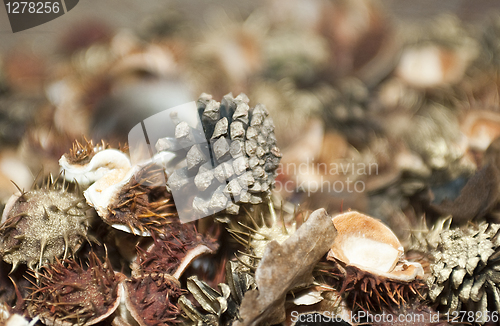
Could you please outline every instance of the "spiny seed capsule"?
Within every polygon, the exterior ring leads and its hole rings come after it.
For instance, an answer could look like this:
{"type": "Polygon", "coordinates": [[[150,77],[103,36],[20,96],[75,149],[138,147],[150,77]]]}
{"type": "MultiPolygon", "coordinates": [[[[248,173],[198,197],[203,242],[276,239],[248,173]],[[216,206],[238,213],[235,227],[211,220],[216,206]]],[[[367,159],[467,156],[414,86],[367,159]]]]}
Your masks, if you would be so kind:
{"type": "Polygon", "coordinates": [[[140,326],[153,326],[174,325],[179,323],[178,317],[180,316],[181,312],[177,302],[182,293],[179,281],[171,275],[165,274],[154,273],[128,279],[124,282],[125,294],[125,302],[127,307],[131,314],[140,326]]]}
{"type": "Polygon", "coordinates": [[[173,222],[167,229],[160,233],[160,236],[153,235],[154,239],[154,243],[146,251],[139,249],[136,262],[133,266],[133,275],[138,275],[154,273],[167,273],[178,279],[186,268],[198,257],[204,254],[210,254],[215,253],[219,246],[215,239],[200,234],[192,223],[181,224],[180,222],[173,222]]]}
{"type": "Polygon", "coordinates": [[[16,269],[19,264],[27,264],[29,268],[34,269],[48,262],[53,262],[55,258],[67,257],[79,249],[83,241],[87,239],[87,232],[89,225],[89,220],[86,211],[88,207],[80,190],[77,186],[59,182],[59,178],[54,181],[50,175],[41,187],[36,187],[29,191],[11,197],[2,217],[2,221],[6,221],[0,226],[0,253],[4,261],[13,265],[12,270],[16,269]]]}
{"type": "Polygon", "coordinates": [[[242,256],[238,257],[242,263],[246,264],[255,268],[258,264],[263,256],[267,244],[274,240],[281,244],[291,236],[297,230],[297,220],[303,218],[302,214],[295,211],[286,214],[282,206],[277,213],[271,200],[265,206],[264,204],[252,207],[253,212],[244,214],[238,219],[230,219],[227,229],[233,238],[246,248],[245,252],[241,252],[242,256]]]}
{"type": "Polygon", "coordinates": [[[92,158],[96,153],[108,148],[110,146],[102,140],[99,144],[95,145],[92,140],[88,141],[85,137],[84,140],[81,144],[77,139],[73,144],[72,148],[69,153],[65,155],[67,161],[71,164],[76,164],[83,165],[89,163],[92,158]]]}
{"type": "MultiPolygon", "coordinates": [[[[167,190],[164,183],[166,176],[162,168],[154,164],[150,164],[141,168],[132,175],[128,181],[117,192],[117,196],[108,203],[107,212],[101,216],[105,222],[116,228],[137,234],[150,234],[153,232],[162,233],[163,228],[167,228],[172,223],[178,221],[178,216],[172,196],[167,190]]],[[[89,198],[96,198],[93,191],[89,198]]]]}
{"type": "Polygon", "coordinates": [[[333,262],[333,266],[323,271],[332,276],[332,284],[340,289],[340,293],[346,295],[348,300],[352,302],[353,308],[360,308],[372,311],[379,311],[384,308],[400,307],[406,303],[416,300],[423,295],[419,293],[425,289],[425,285],[422,279],[423,275],[423,267],[418,263],[405,261],[403,247],[393,232],[380,221],[354,211],[338,215],[332,218],[334,224],[338,234],[332,247],[326,258],[333,262]]]}
{"type": "Polygon", "coordinates": [[[28,310],[33,317],[38,316],[44,324],[65,326],[74,325],[93,325],[105,319],[115,311],[119,305],[123,294],[123,289],[119,283],[126,277],[122,274],[114,272],[108,259],[104,263],[99,260],[96,255],[92,252],[89,257],[88,269],[84,268],[74,260],[58,261],[43,267],[41,273],[36,273],[40,283],[35,285],[35,290],[30,297],[28,310]]]}

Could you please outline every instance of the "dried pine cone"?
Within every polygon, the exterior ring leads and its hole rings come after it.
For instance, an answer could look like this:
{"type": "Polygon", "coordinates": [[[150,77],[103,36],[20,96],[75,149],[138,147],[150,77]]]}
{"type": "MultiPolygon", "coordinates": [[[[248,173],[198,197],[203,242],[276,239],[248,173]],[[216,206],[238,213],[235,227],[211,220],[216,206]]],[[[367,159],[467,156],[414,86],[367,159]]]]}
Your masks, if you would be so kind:
{"type": "Polygon", "coordinates": [[[253,108],[249,108],[247,95],[241,94],[234,98],[231,94],[225,95],[220,103],[212,99],[211,95],[203,94],[198,101],[198,111],[202,124],[206,143],[194,144],[193,136],[196,132],[185,122],[178,122],[175,129],[175,138],[164,138],[159,140],[156,146],[158,151],[175,151],[184,148],[188,151],[177,156],[185,157],[185,167],[175,170],[169,178],[168,184],[175,196],[182,194],[191,200],[194,213],[202,217],[224,210],[231,214],[237,214],[242,203],[259,204],[268,196],[273,185],[281,155],[276,143],[274,132],[274,124],[263,104],[258,104],[253,108]],[[187,180],[194,180],[194,185],[187,180]]]}
{"type": "Polygon", "coordinates": [[[54,181],[50,175],[42,187],[23,192],[20,196],[14,195],[9,201],[3,215],[6,220],[0,227],[0,253],[4,261],[13,265],[13,271],[20,264],[26,264],[32,269],[49,261],[53,262],[54,258],[65,257],[76,252],[87,237],[87,232],[89,225],[89,219],[86,213],[88,207],[79,188],[73,185],[66,187],[65,182],[54,181]]]}
{"type": "Polygon", "coordinates": [[[220,292],[212,288],[205,282],[200,280],[195,275],[187,279],[187,288],[204,311],[200,312],[184,295],[179,298],[179,304],[184,313],[188,317],[183,325],[204,325],[219,326],[232,325],[234,321],[238,319],[238,310],[244,295],[247,291],[256,288],[256,284],[254,279],[250,274],[248,268],[237,262],[229,261],[226,266],[226,272],[227,284],[223,283],[219,284],[220,292]]]}
{"type": "Polygon", "coordinates": [[[120,303],[123,291],[120,282],[126,277],[122,274],[114,272],[108,259],[104,263],[99,260],[95,254],[90,253],[88,268],[84,269],[80,264],[73,260],[68,260],[44,266],[43,271],[37,274],[40,283],[36,285],[35,291],[31,295],[28,310],[32,317],[39,316],[42,322],[47,325],[92,325],[105,319],[115,311],[120,303]]]}
{"type": "Polygon", "coordinates": [[[374,139],[374,135],[378,135],[382,133],[382,127],[372,117],[369,113],[370,95],[366,86],[359,79],[354,79],[346,78],[340,82],[337,88],[332,88],[328,86],[317,87],[315,93],[324,105],[323,117],[327,127],[339,131],[347,138],[348,142],[358,149],[362,149],[374,139]]]}
{"type": "Polygon", "coordinates": [[[429,298],[443,308],[453,311],[472,311],[479,313],[484,317],[488,316],[488,311],[500,311],[500,264],[498,260],[500,253],[500,240],[498,236],[500,225],[483,223],[477,227],[472,227],[465,229],[456,229],[443,231],[432,254],[434,262],[430,265],[431,275],[427,280],[429,288],[429,298]],[[495,306],[489,306],[494,302],[495,306]]]}

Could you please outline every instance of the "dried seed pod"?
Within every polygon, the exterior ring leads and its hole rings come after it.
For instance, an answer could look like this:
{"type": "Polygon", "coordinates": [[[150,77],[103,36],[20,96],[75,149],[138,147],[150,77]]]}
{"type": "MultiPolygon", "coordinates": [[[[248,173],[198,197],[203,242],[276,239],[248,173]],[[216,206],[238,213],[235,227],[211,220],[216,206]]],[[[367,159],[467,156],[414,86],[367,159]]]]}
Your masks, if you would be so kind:
{"type": "Polygon", "coordinates": [[[433,262],[430,266],[431,275],[426,279],[429,287],[429,298],[434,302],[447,311],[473,311],[475,316],[481,316],[475,321],[481,324],[485,322],[489,311],[500,311],[500,277],[498,257],[500,252],[500,244],[499,235],[500,225],[483,223],[478,226],[472,226],[467,228],[446,230],[440,233],[440,237],[435,247],[431,249],[433,262]]]}
{"type": "Polygon", "coordinates": [[[65,159],[69,164],[73,164],[84,165],[90,162],[94,155],[99,152],[110,147],[102,140],[98,145],[94,145],[92,140],[88,141],[85,137],[82,144],[76,139],[69,153],[64,155],[65,159]]]}
{"type": "Polygon", "coordinates": [[[213,100],[210,95],[202,94],[198,101],[198,110],[207,144],[194,144],[193,139],[194,130],[190,129],[186,122],[180,121],[176,124],[175,137],[160,139],[156,145],[157,151],[177,151],[179,157],[185,157],[185,168],[177,169],[169,178],[169,187],[179,195],[183,194],[191,200],[191,206],[199,216],[207,216],[223,210],[230,214],[238,214],[240,205],[244,203],[259,204],[270,194],[270,190],[274,185],[274,180],[281,155],[280,151],[276,145],[276,139],[274,135],[274,124],[263,104],[258,104],[253,108],[249,108],[247,95],[241,94],[234,98],[231,94],[225,95],[220,103],[213,100]],[[190,187],[189,178],[194,179],[194,186],[190,187]],[[185,152],[180,153],[179,148],[185,148],[185,152]]]}
{"type": "Polygon", "coordinates": [[[4,222],[0,227],[0,253],[6,262],[13,265],[13,271],[20,264],[26,264],[33,269],[49,261],[53,262],[54,258],[67,257],[77,251],[84,240],[88,240],[87,235],[89,224],[89,217],[85,214],[88,208],[79,187],[59,182],[59,178],[55,180],[50,175],[42,186],[12,197],[3,214],[2,218],[4,222]]]}
{"type": "Polygon", "coordinates": [[[476,110],[471,110],[464,115],[460,124],[460,128],[467,137],[468,147],[473,150],[484,152],[495,139],[500,136],[500,115],[496,111],[476,110]]]}
{"type": "Polygon", "coordinates": [[[50,326],[92,325],[104,320],[114,312],[119,305],[123,295],[123,290],[120,284],[125,276],[112,270],[110,262],[107,258],[103,264],[95,254],[90,253],[88,268],[84,268],[74,260],[67,260],[44,266],[41,273],[36,273],[40,283],[35,285],[35,290],[31,295],[28,310],[33,317],[38,316],[43,323],[50,326]]]}
{"type": "Polygon", "coordinates": [[[422,280],[423,274],[422,266],[418,263],[411,263],[405,260],[403,248],[399,241],[392,231],[382,223],[375,219],[357,212],[349,212],[336,216],[332,219],[338,234],[327,258],[335,263],[333,267],[329,272],[335,277],[334,281],[342,293],[346,292],[349,300],[354,300],[354,304],[364,309],[376,310],[393,305],[399,306],[408,301],[417,298],[420,290],[425,287],[422,280]]]}
{"type": "Polygon", "coordinates": [[[229,233],[241,244],[248,250],[243,255],[243,262],[253,267],[257,266],[264,253],[265,248],[269,242],[275,240],[280,244],[284,242],[291,234],[295,233],[297,226],[297,214],[295,211],[291,214],[285,213],[283,208],[279,210],[279,218],[271,200],[266,205],[262,205],[254,208],[253,213],[253,217],[250,213],[246,213],[247,221],[241,221],[231,220],[228,229],[229,233]]]}
{"type": "MultiPolygon", "coordinates": [[[[164,228],[168,228],[170,224],[178,222],[178,216],[172,196],[168,191],[165,185],[166,176],[162,168],[153,164],[149,164],[144,166],[134,168],[134,172],[130,177],[126,183],[117,187],[117,194],[98,212],[101,217],[107,223],[118,229],[136,234],[144,235],[148,235],[153,232],[162,233],[164,228]]],[[[87,198],[95,202],[99,195],[98,193],[89,188],[87,198]]]]}
{"type": "Polygon", "coordinates": [[[407,83],[415,87],[430,87],[445,86],[459,82],[463,77],[470,63],[478,57],[479,51],[479,44],[475,39],[471,37],[470,32],[466,27],[458,18],[451,15],[443,15],[428,24],[418,32],[413,35],[415,39],[407,44],[401,54],[399,62],[396,68],[396,74],[407,83]]]}
{"type": "Polygon", "coordinates": [[[59,160],[59,164],[64,173],[66,180],[78,182],[81,186],[87,186],[99,180],[98,189],[102,191],[102,188],[110,187],[110,183],[114,184],[123,178],[131,168],[130,158],[122,150],[108,148],[108,145],[103,141],[98,145],[94,145],[92,141],[85,140],[85,144],[80,144],[77,140],[68,154],[64,154],[59,160]]]}
{"type": "Polygon", "coordinates": [[[76,142],[70,153],[62,156],[59,163],[66,174],[66,178],[71,177],[87,185],[93,183],[84,193],[88,203],[95,208],[100,217],[107,223],[118,229],[148,237],[153,231],[157,231],[178,218],[177,212],[171,195],[167,190],[165,186],[166,175],[162,168],[150,162],[132,167],[129,156],[120,150],[105,148],[108,146],[103,142],[97,147],[90,142],[85,145],[76,142]]]}
{"type": "Polygon", "coordinates": [[[318,88],[315,92],[316,96],[322,100],[325,104],[322,114],[327,128],[335,130],[342,133],[350,144],[358,149],[362,149],[374,139],[376,135],[382,134],[382,127],[369,113],[370,94],[366,85],[360,80],[353,78],[346,78],[341,80],[337,88],[325,86],[318,88]]]}
{"type": "Polygon", "coordinates": [[[179,281],[170,275],[159,273],[153,273],[130,278],[124,282],[126,306],[135,320],[142,326],[147,326],[172,325],[180,322],[178,318],[181,312],[177,302],[183,291],[181,290],[179,281]]]}
{"type": "Polygon", "coordinates": [[[220,283],[219,286],[220,292],[210,287],[206,282],[199,280],[197,276],[193,276],[187,279],[187,287],[197,302],[208,314],[201,314],[185,296],[179,297],[179,304],[184,312],[193,323],[192,325],[198,325],[200,322],[216,326],[231,325],[233,321],[237,319],[238,315],[238,306],[231,297],[231,291],[228,285],[224,283],[220,283]]]}
{"type": "Polygon", "coordinates": [[[438,244],[441,239],[441,233],[448,230],[449,232],[452,220],[451,217],[444,218],[440,219],[429,228],[426,221],[425,216],[422,216],[420,226],[415,230],[410,233],[410,239],[408,249],[417,251],[422,252],[428,252],[437,248],[438,244]]]}
{"type": "Polygon", "coordinates": [[[178,222],[172,222],[166,230],[162,231],[158,237],[154,236],[154,243],[149,247],[147,251],[138,248],[139,252],[135,263],[133,266],[133,276],[156,273],[167,273],[178,279],[191,262],[201,255],[215,253],[219,246],[215,240],[198,233],[193,223],[182,224],[178,222]]]}

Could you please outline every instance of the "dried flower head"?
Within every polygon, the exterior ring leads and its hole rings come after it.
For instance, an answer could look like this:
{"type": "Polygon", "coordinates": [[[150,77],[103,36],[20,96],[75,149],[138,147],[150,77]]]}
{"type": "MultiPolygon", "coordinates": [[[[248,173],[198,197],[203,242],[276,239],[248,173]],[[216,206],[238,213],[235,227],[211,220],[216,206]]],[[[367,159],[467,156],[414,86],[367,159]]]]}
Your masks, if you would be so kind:
{"type": "Polygon", "coordinates": [[[13,265],[13,271],[20,264],[26,264],[32,269],[56,258],[62,257],[66,258],[78,250],[83,241],[87,239],[87,232],[89,225],[89,219],[86,213],[88,208],[79,187],[55,180],[50,175],[42,186],[12,197],[8,206],[3,214],[4,223],[0,227],[0,253],[6,262],[13,265]]]}
{"type": "Polygon", "coordinates": [[[329,271],[334,278],[334,282],[340,289],[340,293],[346,293],[349,299],[359,308],[377,311],[384,307],[400,306],[419,296],[419,290],[424,289],[422,266],[418,263],[411,263],[405,260],[403,248],[399,241],[392,231],[382,223],[375,219],[357,212],[349,212],[333,217],[333,222],[338,234],[327,258],[335,263],[329,271]]]}
{"type": "Polygon", "coordinates": [[[94,253],[90,253],[87,270],[74,260],[58,261],[54,264],[45,265],[40,273],[36,273],[39,283],[35,284],[35,290],[31,295],[28,309],[32,317],[38,316],[45,325],[93,325],[105,319],[113,313],[119,305],[124,292],[120,284],[125,277],[123,274],[113,272],[109,258],[102,262],[94,253]]]}
{"type": "Polygon", "coordinates": [[[462,229],[444,230],[432,252],[433,262],[430,266],[431,274],[426,280],[429,287],[429,298],[440,307],[452,311],[458,311],[465,310],[474,312],[481,316],[477,321],[481,323],[485,322],[489,311],[496,311],[500,309],[500,293],[499,262],[500,244],[499,235],[500,225],[483,223],[478,226],[474,226],[462,229]]]}
{"type": "Polygon", "coordinates": [[[125,292],[125,301],[127,308],[135,320],[142,326],[174,325],[181,322],[178,318],[181,312],[177,302],[182,293],[179,281],[171,275],[159,273],[154,273],[150,274],[146,274],[126,280],[124,284],[125,292]]]}

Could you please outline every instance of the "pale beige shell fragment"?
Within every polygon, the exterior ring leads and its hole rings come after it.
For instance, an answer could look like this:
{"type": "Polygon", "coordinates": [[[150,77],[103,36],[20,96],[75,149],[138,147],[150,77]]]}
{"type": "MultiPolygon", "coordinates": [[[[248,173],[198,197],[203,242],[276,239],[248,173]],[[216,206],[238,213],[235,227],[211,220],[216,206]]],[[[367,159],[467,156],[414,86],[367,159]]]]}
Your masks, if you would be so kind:
{"type": "Polygon", "coordinates": [[[75,181],[84,186],[91,184],[106,176],[108,180],[114,179],[115,180],[121,176],[122,177],[131,169],[132,165],[128,155],[116,149],[105,149],[95,154],[92,158],[89,163],[81,165],[79,164],[71,164],[64,154],[59,161],[60,166],[64,173],[66,180],[71,181],[75,181]]]}
{"type": "Polygon", "coordinates": [[[471,111],[464,116],[461,125],[461,129],[465,134],[467,136],[469,148],[481,151],[485,151],[494,139],[500,136],[500,114],[490,111],[476,110],[478,111],[471,111]]]}
{"type": "Polygon", "coordinates": [[[410,85],[420,87],[432,87],[456,83],[462,79],[466,69],[477,54],[473,50],[461,49],[451,49],[435,44],[428,44],[418,46],[410,47],[404,50],[396,70],[398,76],[410,85]]]}
{"type": "Polygon", "coordinates": [[[4,304],[0,304],[0,324],[6,326],[31,326],[37,323],[37,322],[39,318],[35,317],[31,323],[26,319],[22,316],[16,313],[12,313],[11,310],[7,304],[3,303],[4,304]]]}
{"type": "Polygon", "coordinates": [[[327,258],[331,260],[339,260],[347,265],[353,266],[365,271],[391,279],[406,281],[410,281],[418,277],[423,276],[423,270],[421,265],[417,263],[409,263],[403,259],[404,251],[403,247],[393,232],[386,226],[378,220],[354,211],[338,215],[332,218],[334,225],[338,232],[338,234],[327,258]]]}

